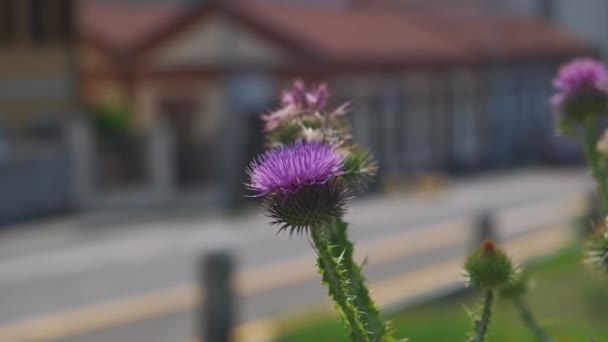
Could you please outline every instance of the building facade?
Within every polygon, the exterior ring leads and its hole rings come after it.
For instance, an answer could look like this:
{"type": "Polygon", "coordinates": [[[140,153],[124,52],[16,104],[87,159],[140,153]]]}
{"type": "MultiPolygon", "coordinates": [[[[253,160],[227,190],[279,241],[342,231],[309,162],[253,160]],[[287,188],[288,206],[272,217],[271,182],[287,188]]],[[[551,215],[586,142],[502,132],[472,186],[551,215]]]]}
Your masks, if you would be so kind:
{"type": "Polygon", "coordinates": [[[133,130],[141,133],[144,170],[137,193],[156,202],[165,202],[203,193],[222,203],[230,203],[243,194],[244,171],[248,160],[263,148],[258,115],[276,104],[279,91],[290,85],[294,78],[329,82],[334,100],[352,100],[354,109],[351,115],[356,140],[370,148],[379,161],[383,174],[413,175],[431,171],[467,171],[512,165],[541,156],[543,147],[553,135],[549,110],[545,102],[550,90],[550,76],[564,59],[592,51],[583,42],[542,20],[512,17],[450,16],[371,6],[321,8],[317,6],[296,7],[246,1],[225,5],[203,6],[185,13],[161,6],[132,9],[98,6],[85,13],[85,39],[82,43],[84,92],[90,104],[105,106],[117,101],[125,103],[133,120],[133,130]],[[130,33],[118,35],[121,25],[130,27],[130,33]]]}
{"type": "Polygon", "coordinates": [[[66,126],[69,118],[75,116],[77,105],[75,38],[75,1],[67,0],[0,0],[0,190],[0,222],[26,217],[33,217],[47,213],[62,212],[74,206],[70,183],[70,170],[66,139],[67,135],[66,126]]]}

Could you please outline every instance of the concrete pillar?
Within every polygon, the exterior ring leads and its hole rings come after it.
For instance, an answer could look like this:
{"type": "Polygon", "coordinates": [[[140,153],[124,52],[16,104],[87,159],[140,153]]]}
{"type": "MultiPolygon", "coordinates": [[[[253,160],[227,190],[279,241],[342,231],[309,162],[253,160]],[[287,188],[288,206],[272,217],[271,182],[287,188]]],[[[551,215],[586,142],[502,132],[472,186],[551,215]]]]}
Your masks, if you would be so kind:
{"type": "Polygon", "coordinates": [[[201,261],[201,270],[200,274],[201,284],[201,290],[205,291],[204,295],[206,299],[206,303],[200,307],[198,330],[201,341],[227,342],[234,341],[232,334],[234,326],[236,322],[236,295],[233,282],[234,284],[235,263],[233,255],[227,250],[216,250],[204,255],[201,261]]]}
{"type": "Polygon", "coordinates": [[[68,125],[67,144],[69,149],[70,169],[72,173],[72,202],[75,209],[82,209],[91,205],[95,195],[95,151],[93,137],[93,132],[89,122],[85,119],[81,118],[77,118],[68,125]]]}
{"type": "Polygon", "coordinates": [[[150,182],[154,198],[160,201],[167,201],[174,197],[176,191],[175,158],[175,137],[173,131],[164,117],[159,116],[150,127],[148,136],[147,163],[147,168],[149,171],[150,182]]]}

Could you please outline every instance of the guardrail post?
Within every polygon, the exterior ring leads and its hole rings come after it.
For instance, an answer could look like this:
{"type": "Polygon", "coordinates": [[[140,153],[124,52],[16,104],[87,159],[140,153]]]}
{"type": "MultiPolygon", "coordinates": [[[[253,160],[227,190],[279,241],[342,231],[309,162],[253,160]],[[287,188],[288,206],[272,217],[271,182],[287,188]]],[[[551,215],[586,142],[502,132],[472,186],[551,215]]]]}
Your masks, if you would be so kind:
{"type": "Polygon", "coordinates": [[[201,284],[203,284],[201,291],[204,291],[204,304],[201,306],[199,316],[199,330],[198,334],[201,341],[208,342],[226,342],[231,341],[231,334],[235,321],[235,293],[233,285],[233,278],[235,265],[233,256],[228,249],[214,250],[204,255],[201,260],[202,272],[200,272],[201,284]]]}
{"type": "Polygon", "coordinates": [[[496,241],[498,237],[496,230],[496,225],[493,212],[487,209],[478,213],[475,224],[474,235],[474,248],[478,248],[486,239],[491,239],[496,241]]]}

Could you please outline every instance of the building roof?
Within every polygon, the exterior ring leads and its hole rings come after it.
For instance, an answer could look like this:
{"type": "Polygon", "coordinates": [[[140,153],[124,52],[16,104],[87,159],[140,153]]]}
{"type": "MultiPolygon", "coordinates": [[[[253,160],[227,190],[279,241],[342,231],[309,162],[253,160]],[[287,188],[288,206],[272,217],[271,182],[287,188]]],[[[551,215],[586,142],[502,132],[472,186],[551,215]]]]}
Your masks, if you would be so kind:
{"type": "Polygon", "coordinates": [[[474,51],[481,56],[488,58],[505,58],[509,59],[522,58],[531,58],[554,57],[587,53],[591,51],[590,47],[574,36],[560,29],[549,22],[539,18],[498,16],[492,17],[471,16],[421,15],[418,19],[431,30],[453,41],[474,51]]]}
{"type": "Polygon", "coordinates": [[[194,11],[185,11],[184,7],[168,5],[133,6],[127,5],[85,5],[81,17],[85,37],[118,53],[141,53],[159,46],[178,32],[203,19],[208,11],[220,11],[258,32],[289,47],[308,52],[336,66],[352,66],[367,65],[378,66],[470,63],[493,57],[514,58],[560,57],[590,52],[590,48],[576,38],[540,19],[473,15],[432,14],[378,6],[354,6],[346,8],[330,8],[277,5],[249,1],[235,2],[233,6],[206,6],[194,11]]]}
{"type": "Polygon", "coordinates": [[[269,30],[278,32],[298,45],[314,51],[333,62],[346,65],[375,64],[385,65],[456,62],[473,62],[474,53],[455,44],[420,25],[411,13],[380,8],[355,8],[343,9],[295,8],[291,7],[251,4],[237,8],[239,13],[269,30]]]}
{"type": "Polygon", "coordinates": [[[183,7],[166,4],[153,4],[145,5],[101,3],[85,3],[80,6],[79,25],[84,38],[92,41],[114,51],[125,51],[157,34],[180,19],[185,11],[183,7]]]}

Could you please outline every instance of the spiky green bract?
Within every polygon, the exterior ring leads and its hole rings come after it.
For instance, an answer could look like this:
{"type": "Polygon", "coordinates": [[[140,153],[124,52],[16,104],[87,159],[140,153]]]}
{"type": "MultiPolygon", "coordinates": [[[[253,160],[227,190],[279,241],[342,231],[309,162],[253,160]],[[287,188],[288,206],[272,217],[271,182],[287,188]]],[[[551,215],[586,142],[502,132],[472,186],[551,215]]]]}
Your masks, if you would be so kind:
{"type": "Polygon", "coordinates": [[[370,334],[376,338],[372,341],[394,341],[387,331],[386,323],[381,319],[379,311],[370,296],[369,291],[365,284],[365,278],[362,273],[361,268],[358,264],[354,262],[354,247],[347,234],[347,224],[341,218],[336,218],[331,223],[332,228],[328,230],[331,244],[338,247],[338,250],[342,251],[346,268],[348,272],[347,284],[350,288],[350,292],[355,295],[354,300],[359,310],[363,316],[363,321],[370,334]]]}
{"type": "Polygon", "coordinates": [[[553,338],[547,334],[537,322],[532,313],[525,302],[523,298],[519,297],[513,299],[513,301],[520,317],[520,318],[535,337],[538,342],[554,342],[553,338]]]}
{"type": "Polygon", "coordinates": [[[361,191],[365,189],[373,179],[377,172],[377,164],[373,157],[369,151],[357,145],[353,145],[346,155],[343,168],[345,173],[344,173],[343,177],[348,183],[350,187],[361,191]]]}
{"type": "Polygon", "coordinates": [[[605,222],[599,227],[594,235],[587,243],[585,254],[585,263],[586,263],[599,270],[604,273],[608,274],[608,228],[605,222]]]}
{"type": "Polygon", "coordinates": [[[530,281],[526,272],[522,271],[516,273],[507,285],[503,286],[498,290],[501,297],[512,301],[516,308],[519,316],[522,321],[535,337],[538,342],[552,342],[554,341],[552,337],[548,335],[538,323],[525,301],[524,295],[530,290],[530,281]]]}
{"type": "Polygon", "coordinates": [[[486,341],[487,332],[491,319],[492,313],[491,309],[493,302],[494,295],[493,290],[486,290],[479,308],[476,312],[471,314],[474,322],[474,328],[473,332],[469,336],[468,342],[482,342],[486,341]]]}
{"type": "Polygon", "coordinates": [[[336,307],[350,330],[352,341],[373,341],[392,342],[396,340],[387,332],[387,327],[380,317],[378,310],[371,299],[359,266],[353,260],[353,246],[347,236],[347,224],[340,219],[336,218],[326,226],[312,229],[311,234],[314,245],[318,255],[318,263],[319,271],[323,277],[323,283],[327,285],[329,290],[329,296],[336,302],[336,307]]]}
{"type": "Polygon", "coordinates": [[[499,293],[501,297],[508,299],[512,299],[519,298],[525,295],[528,291],[530,286],[530,282],[526,272],[520,271],[513,275],[508,283],[504,285],[499,288],[499,293]]]}
{"type": "Polygon", "coordinates": [[[471,253],[467,258],[465,263],[465,267],[468,283],[476,287],[489,290],[508,284],[513,274],[514,268],[511,260],[504,251],[496,247],[492,241],[486,240],[481,247],[471,253]]]}
{"type": "Polygon", "coordinates": [[[300,131],[301,129],[299,125],[290,123],[288,123],[278,127],[275,131],[268,133],[269,146],[274,148],[274,145],[285,145],[297,142],[300,137],[300,131]]]}
{"type": "Polygon", "coordinates": [[[600,133],[596,117],[588,117],[584,122],[584,129],[585,127],[583,146],[585,153],[586,160],[590,167],[597,184],[601,204],[604,213],[608,213],[608,170],[606,170],[606,165],[602,161],[602,156],[597,148],[600,133]]]}
{"type": "Polygon", "coordinates": [[[303,187],[296,193],[287,195],[279,194],[273,194],[266,197],[263,203],[267,210],[267,216],[273,219],[271,224],[279,227],[279,232],[284,231],[289,231],[289,235],[306,233],[313,227],[323,227],[330,223],[334,218],[343,216],[348,198],[348,192],[343,180],[339,179],[334,179],[324,184],[312,185],[303,187]]]}

